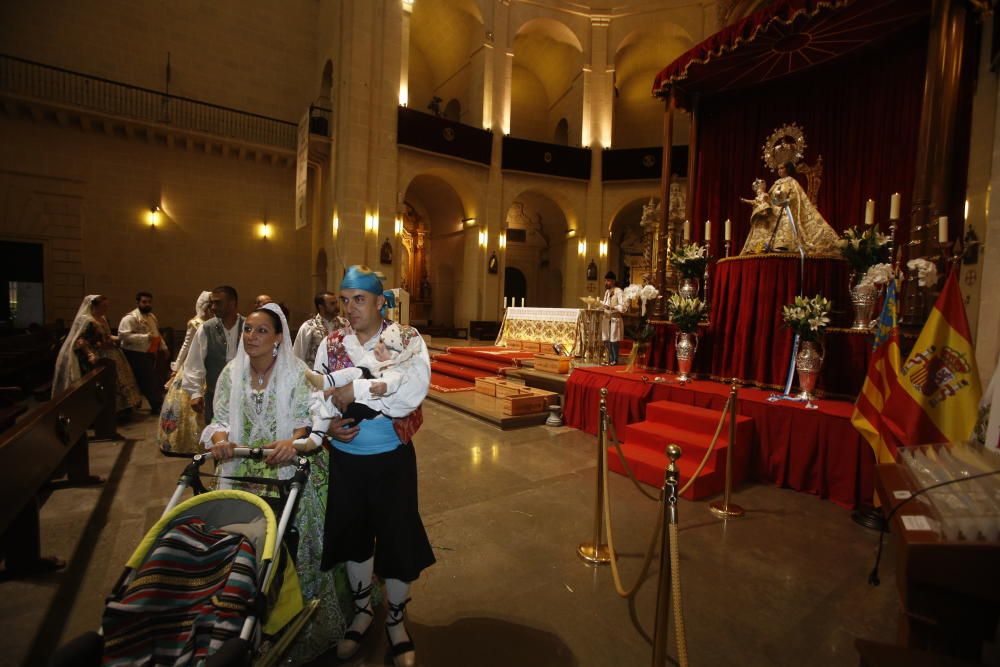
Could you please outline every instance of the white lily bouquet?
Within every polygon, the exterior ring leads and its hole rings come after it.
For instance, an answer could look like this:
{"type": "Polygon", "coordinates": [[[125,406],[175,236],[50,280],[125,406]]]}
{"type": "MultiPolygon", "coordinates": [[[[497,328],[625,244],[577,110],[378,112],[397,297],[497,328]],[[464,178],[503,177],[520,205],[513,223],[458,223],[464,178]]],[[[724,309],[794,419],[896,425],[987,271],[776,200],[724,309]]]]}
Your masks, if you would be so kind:
{"type": "Polygon", "coordinates": [[[682,297],[678,294],[674,294],[669,298],[667,306],[670,319],[683,333],[693,333],[697,331],[698,324],[706,311],[706,304],[702,299],[682,297]]]}
{"type": "Polygon", "coordinates": [[[817,341],[821,339],[830,321],[828,315],[832,307],[832,302],[819,294],[811,298],[796,296],[792,304],[783,306],[783,320],[785,325],[797,333],[802,341],[817,341]]]}
{"type": "Polygon", "coordinates": [[[879,232],[875,225],[862,229],[855,227],[847,228],[836,242],[836,246],[843,257],[848,260],[853,270],[858,274],[864,274],[871,266],[888,261],[890,237],[879,232]]]}
{"type": "Polygon", "coordinates": [[[707,262],[707,247],[691,243],[680,244],[678,251],[670,253],[669,258],[670,264],[685,278],[701,278],[704,274],[705,269],[707,262]]]}

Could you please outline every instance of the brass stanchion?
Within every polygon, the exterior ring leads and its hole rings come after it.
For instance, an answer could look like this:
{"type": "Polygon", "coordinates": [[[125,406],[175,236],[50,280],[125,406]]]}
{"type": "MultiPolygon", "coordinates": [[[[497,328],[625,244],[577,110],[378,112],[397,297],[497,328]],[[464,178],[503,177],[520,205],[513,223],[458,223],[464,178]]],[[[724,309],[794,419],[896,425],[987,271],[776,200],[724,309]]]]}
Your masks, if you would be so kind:
{"type": "Polygon", "coordinates": [[[730,399],[730,419],[729,438],[726,459],[724,498],[721,503],[717,501],[710,504],[710,509],[712,513],[721,518],[725,519],[742,517],[745,513],[744,509],[730,502],[732,482],[732,464],[733,452],[735,447],[737,426],[737,392],[738,386],[737,379],[733,378],[731,386],[730,399]]]}
{"type": "Polygon", "coordinates": [[[665,471],[662,498],[664,504],[663,527],[661,534],[660,563],[660,574],[658,582],[653,644],[653,654],[652,663],[653,667],[663,667],[666,663],[669,622],[671,611],[672,572],[670,565],[671,541],[669,526],[677,524],[677,498],[678,476],[676,461],[681,455],[681,449],[675,444],[671,444],[665,449],[670,462],[665,471]]]}
{"type": "Polygon", "coordinates": [[[607,544],[602,541],[603,510],[604,460],[606,445],[607,423],[607,389],[603,387],[600,391],[600,417],[597,444],[597,466],[593,541],[581,543],[578,548],[577,552],[580,557],[591,564],[601,565],[610,563],[610,553],[607,544]]]}

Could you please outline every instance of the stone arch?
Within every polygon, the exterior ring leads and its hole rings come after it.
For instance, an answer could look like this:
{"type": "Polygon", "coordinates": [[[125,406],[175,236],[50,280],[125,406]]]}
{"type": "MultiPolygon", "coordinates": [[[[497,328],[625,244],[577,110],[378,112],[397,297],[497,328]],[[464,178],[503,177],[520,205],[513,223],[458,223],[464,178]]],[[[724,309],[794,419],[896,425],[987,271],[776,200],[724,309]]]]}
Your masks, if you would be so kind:
{"type": "Polygon", "coordinates": [[[525,23],[518,29],[511,43],[513,58],[511,76],[510,133],[514,136],[546,142],[551,141],[552,129],[560,118],[566,117],[568,124],[568,136],[581,137],[582,127],[583,77],[584,55],[581,39],[565,24],[550,18],[536,18],[525,23]]]}
{"type": "Polygon", "coordinates": [[[463,108],[472,109],[475,85],[474,68],[469,67],[473,53],[482,46],[484,39],[483,15],[474,0],[421,0],[414,3],[410,21],[407,85],[408,107],[418,111],[429,112],[428,105],[435,96],[444,100],[457,99],[463,108]]]}
{"type": "MultiPolygon", "coordinates": [[[[651,96],[650,89],[657,73],[666,65],[689,49],[694,42],[690,34],[680,25],[670,22],[662,22],[638,28],[627,34],[616,47],[614,53],[614,102],[612,129],[612,144],[617,148],[632,148],[662,145],[662,125],[663,103],[651,96]]],[[[687,143],[687,124],[685,119],[675,125],[675,143],[687,143]]]]}
{"type": "MultiPolygon", "coordinates": [[[[505,212],[503,227],[507,234],[506,267],[518,269],[525,276],[527,305],[543,307],[559,307],[564,305],[563,280],[567,266],[567,256],[571,245],[575,248],[575,239],[568,239],[569,221],[565,202],[551,192],[529,187],[512,199],[505,212]],[[511,230],[520,230],[521,240],[517,240],[511,230]]],[[[521,296],[506,294],[502,296],[521,296]]]]}
{"type": "Polygon", "coordinates": [[[635,275],[652,271],[651,258],[647,255],[648,251],[649,239],[644,237],[644,231],[640,225],[644,205],[653,197],[656,203],[660,198],[652,191],[648,196],[633,197],[621,204],[610,218],[608,229],[608,255],[607,260],[609,269],[615,272],[624,283],[641,283],[642,275],[635,275]]]}
{"type": "Polygon", "coordinates": [[[472,276],[465,277],[466,222],[469,210],[450,173],[435,169],[422,171],[410,179],[403,193],[403,204],[406,211],[404,249],[400,254],[401,261],[405,258],[409,266],[400,265],[402,281],[411,286],[409,291],[416,296],[411,303],[411,320],[429,330],[448,329],[455,325],[464,299],[463,283],[472,276]]]}

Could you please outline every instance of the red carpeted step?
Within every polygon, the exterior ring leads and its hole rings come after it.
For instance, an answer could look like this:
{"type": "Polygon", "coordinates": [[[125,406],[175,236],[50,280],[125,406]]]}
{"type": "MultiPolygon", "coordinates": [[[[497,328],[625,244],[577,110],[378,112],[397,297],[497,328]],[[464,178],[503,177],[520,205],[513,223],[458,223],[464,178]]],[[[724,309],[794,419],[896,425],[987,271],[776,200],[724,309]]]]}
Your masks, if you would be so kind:
{"type": "Polygon", "coordinates": [[[471,391],[475,388],[473,382],[447,375],[439,374],[432,371],[430,379],[430,388],[442,392],[471,391]]]}
{"type": "MultiPolygon", "coordinates": [[[[663,485],[664,473],[669,461],[665,454],[627,443],[621,447],[637,480],[659,489],[663,485]]],[[[724,487],[724,468],[716,469],[710,459],[695,481],[681,496],[689,500],[696,500],[720,493],[724,487]]],[[[685,456],[677,461],[680,486],[686,484],[696,470],[701,458],[696,459],[685,456]]],[[[608,454],[608,468],[612,471],[625,476],[626,472],[615,449],[611,448],[608,454]]]]}
{"type": "Polygon", "coordinates": [[[500,374],[502,370],[515,367],[515,364],[505,361],[494,361],[466,355],[459,355],[447,353],[435,355],[432,359],[435,362],[442,362],[459,367],[465,367],[487,371],[492,375],[500,374]]]}
{"type": "Polygon", "coordinates": [[[433,372],[475,382],[473,381],[479,377],[493,377],[495,373],[488,371],[458,366],[444,362],[434,362],[431,366],[432,373],[433,372]]]}
{"type": "MultiPolygon", "coordinates": [[[[646,420],[680,427],[689,431],[706,431],[711,434],[715,432],[723,412],[669,401],[655,401],[646,405],[646,420]]],[[[737,416],[737,438],[741,443],[745,437],[748,442],[752,435],[752,418],[744,416],[737,416]]],[[[728,417],[727,424],[723,426],[723,434],[728,434],[728,417]]]]}

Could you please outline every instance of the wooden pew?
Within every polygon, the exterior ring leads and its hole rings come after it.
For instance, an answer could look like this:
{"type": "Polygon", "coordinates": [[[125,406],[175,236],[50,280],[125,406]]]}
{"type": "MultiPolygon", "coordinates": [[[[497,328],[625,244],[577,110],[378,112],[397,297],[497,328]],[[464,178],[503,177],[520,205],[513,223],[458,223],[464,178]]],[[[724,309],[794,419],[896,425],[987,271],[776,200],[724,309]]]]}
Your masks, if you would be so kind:
{"type": "Polygon", "coordinates": [[[88,429],[93,428],[97,437],[113,437],[116,431],[115,370],[113,361],[101,364],[47,403],[35,409],[0,436],[0,542],[5,556],[7,577],[24,576],[58,567],[57,561],[40,556],[39,492],[53,477],[66,473],[67,485],[75,486],[102,483],[101,479],[90,475],[88,429]]]}

